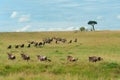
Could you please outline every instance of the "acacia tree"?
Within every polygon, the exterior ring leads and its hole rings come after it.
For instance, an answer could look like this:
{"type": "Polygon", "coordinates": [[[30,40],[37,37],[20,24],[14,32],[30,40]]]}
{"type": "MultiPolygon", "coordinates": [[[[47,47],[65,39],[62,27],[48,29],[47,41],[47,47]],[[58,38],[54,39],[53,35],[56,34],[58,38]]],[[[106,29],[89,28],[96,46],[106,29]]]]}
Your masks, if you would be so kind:
{"type": "Polygon", "coordinates": [[[88,25],[91,25],[93,30],[95,31],[94,25],[98,23],[95,21],[90,21],[89,20],[88,25]]]}

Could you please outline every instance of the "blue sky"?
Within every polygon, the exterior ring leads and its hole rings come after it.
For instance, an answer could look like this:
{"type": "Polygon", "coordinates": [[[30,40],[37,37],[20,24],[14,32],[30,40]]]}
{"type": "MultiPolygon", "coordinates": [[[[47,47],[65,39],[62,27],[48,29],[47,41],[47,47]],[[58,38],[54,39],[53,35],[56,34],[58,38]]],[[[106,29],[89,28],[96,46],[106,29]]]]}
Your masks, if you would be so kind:
{"type": "Polygon", "coordinates": [[[73,30],[77,30],[82,26],[83,26],[89,29],[91,28],[91,26],[87,24],[89,20],[94,20],[98,22],[98,24],[94,27],[98,30],[120,30],[120,0],[1,0],[0,5],[0,32],[12,32],[31,31],[58,31],[73,30]]]}

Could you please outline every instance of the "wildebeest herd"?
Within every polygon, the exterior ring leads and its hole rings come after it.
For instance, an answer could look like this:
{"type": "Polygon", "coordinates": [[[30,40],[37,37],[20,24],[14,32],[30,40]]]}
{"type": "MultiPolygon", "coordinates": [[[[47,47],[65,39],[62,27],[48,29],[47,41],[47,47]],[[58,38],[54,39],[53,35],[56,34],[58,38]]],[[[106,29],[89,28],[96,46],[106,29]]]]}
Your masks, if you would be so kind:
{"type": "MultiPolygon", "coordinates": [[[[44,39],[40,42],[32,41],[28,41],[28,45],[27,43],[26,47],[29,48],[33,45],[35,47],[41,47],[45,45],[46,44],[51,44],[51,42],[55,42],[55,44],[64,43],[68,43],[69,44],[73,42],[77,42],[78,41],[76,37],[74,40],[70,40],[68,41],[67,39],[63,38],[58,38],[54,37],[52,38],[46,38],[44,39]]],[[[95,56],[91,56],[89,57],[88,58],[89,62],[95,62],[103,60],[103,58],[95,56]]],[[[50,60],[47,56],[36,55],[36,58],[40,61],[47,61],[51,62],[51,58],[50,60]]],[[[25,46],[25,44],[20,44],[22,45],[16,45],[14,46],[10,45],[6,48],[8,49],[12,49],[13,47],[17,49],[18,48],[24,48],[25,46]]],[[[30,56],[25,54],[23,51],[21,54],[20,54],[23,60],[29,61],[30,60],[30,56]]],[[[74,58],[73,56],[67,56],[67,61],[74,62],[78,60],[78,58],[74,58]]],[[[8,59],[13,60],[17,59],[16,58],[16,56],[11,53],[7,53],[8,55],[8,59]]]]}
{"type": "Polygon", "coordinates": [[[22,43],[23,44],[10,45],[8,45],[7,49],[9,49],[16,48],[14,49],[20,48],[24,48],[26,46],[28,48],[29,48],[33,45],[35,47],[41,47],[45,45],[46,44],[51,44],[53,42],[57,43],[55,44],[64,43],[68,43],[69,44],[73,42],[77,42],[77,38],[76,38],[73,40],[68,40],[64,38],[59,38],[54,37],[50,38],[46,38],[41,41],[37,42],[38,41],[28,41],[28,45],[27,43],[26,45],[22,43]]]}
{"type": "MultiPolygon", "coordinates": [[[[37,56],[38,60],[43,61],[49,61],[50,63],[51,60],[47,58],[47,56],[36,55],[36,58],[37,56]]],[[[25,54],[23,51],[21,54],[20,54],[22,59],[28,61],[30,60],[30,56],[25,54]]],[[[11,53],[7,53],[8,55],[8,59],[13,60],[17,59],[16,58],[16,56],[11,53]]]]}
{"type": "MultiPolygon", "coordinates": [[[[89,56],[89,62],[95,62],[103,60],[103,58],[95,56],[91,56],[90,58],[89,56]]],[[[36,55],[36,57],[37,57],[39,61],[47,61],[51,62],[51,58],[50,60],[47,56],[36,55]]],[[[25,54],[23,52],[20,54],[23,60],[29,61],[30,60],[30,56],[25,54]]],[[[78,60],[78,58],[74,58],[73,56],[67,56],[67,61],[74,62],[78,60]]],[[[7,53],[8,55],[8,59],[13,60],[17,59],[16,58],[16,56],[11,53],[7,53]]]]}

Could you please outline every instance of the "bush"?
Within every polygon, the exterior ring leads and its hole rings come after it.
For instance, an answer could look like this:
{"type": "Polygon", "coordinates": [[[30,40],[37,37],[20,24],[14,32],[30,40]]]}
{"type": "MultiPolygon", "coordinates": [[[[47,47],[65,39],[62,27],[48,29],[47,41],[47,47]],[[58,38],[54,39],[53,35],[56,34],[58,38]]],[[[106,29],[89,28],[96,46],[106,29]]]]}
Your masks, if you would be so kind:
{"type": "Polygon", "coordinates": [[[81,32],[86,30],[85,27],[80,27],[80,30],[81,32]]]}

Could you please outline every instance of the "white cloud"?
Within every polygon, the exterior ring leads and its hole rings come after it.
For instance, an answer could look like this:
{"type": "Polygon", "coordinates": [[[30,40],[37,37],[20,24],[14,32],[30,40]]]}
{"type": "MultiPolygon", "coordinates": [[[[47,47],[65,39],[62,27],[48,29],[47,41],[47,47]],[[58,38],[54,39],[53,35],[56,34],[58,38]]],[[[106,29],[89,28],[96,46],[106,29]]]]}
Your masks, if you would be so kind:
{"type": "Polygon", "coordinates": [[[120,19],[120,15],[117,15],[117,19],[120,19]]]}
{"type": "Polygon", "coordinates": [[[79,28],[77,27],[69,27],[64,30],[68,31],[79,30],[79,28]]]}
{"type": "Polygon", "coordinates": [[[19,14],[18,16],[18,12],[15,11],[14,10],[10,16],[12,18],[16,18],[17,17],[18,22],[22,22],[20,23],[25,22],[31,21],[30,20],[31,15],[30,14],[24,15],[19,14]]]}
{"type": "Polygon", "coordinates": [[[47,30],[45,29],[43,30],[48,31],[70,31],[79,30],[79,28],[77,27],[68,27],[66,28],[62,27],[58,27],[56,28],[48,28],[47,30]]]}
{"type": "Polygon", "coordinates": [[[69,22],[33,22],[29,24],[34,26],[36,27],[32,27],[31,30],[32,31],[70,31],[79,30],[80,24],[81,23],[69,22]]]}
{"type": "Polygon", "coordinates": [[[45,29],[47,28],[41,28],[33,30],[31,31],[69,31],[78,30],[78,28],[74,27],[70,27],[66,28],[62,27],[55,27],[57,28],[53,27],[54,28],[48,27],[50,28],[45,29]]]}
{"type": "Polygon", "coordinates": [[[19,12],[13,11],[10,17],[12,18],[16,18],[18,13],[19,12]]]}
{"type": "Polygon", "coordinates": [[[50,27],[52,28],[43,28],[33,29],[30,31],[69,31],[80,30],[77,28],[72,28],[74,27],[67,28],[57,27],[59,28],[54,28],[50,27]]]}
{"type": "Polygon", "coordinates": [[[22,15],[19,19],[18,21],[21,22],[28,22],[30,19],[30,15],[22,15]]]}
{"type": "Polygon", "coordinates": [[[15,31],[17,32],[20,32],[27,31],[31,26],[32,25],[27,25],[22,28],[15,31]]]}

